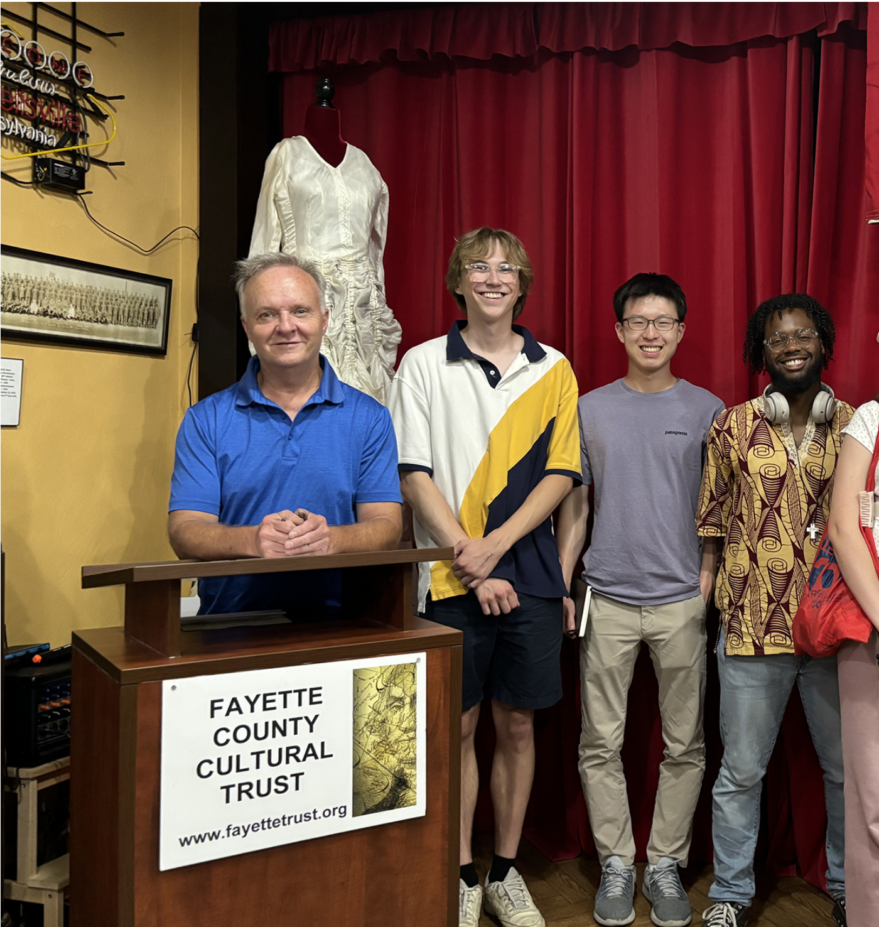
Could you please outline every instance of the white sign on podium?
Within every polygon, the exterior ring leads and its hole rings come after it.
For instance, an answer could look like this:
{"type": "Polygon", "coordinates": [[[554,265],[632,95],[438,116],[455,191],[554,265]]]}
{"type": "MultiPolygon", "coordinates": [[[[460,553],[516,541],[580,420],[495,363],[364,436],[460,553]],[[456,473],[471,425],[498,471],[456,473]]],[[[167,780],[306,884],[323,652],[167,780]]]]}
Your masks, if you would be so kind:
{"type": "Polygon", "coordinates": [[[420,653],[163,681],[159,869],[164,870],[425,815],[426,653],[420,653]]]}

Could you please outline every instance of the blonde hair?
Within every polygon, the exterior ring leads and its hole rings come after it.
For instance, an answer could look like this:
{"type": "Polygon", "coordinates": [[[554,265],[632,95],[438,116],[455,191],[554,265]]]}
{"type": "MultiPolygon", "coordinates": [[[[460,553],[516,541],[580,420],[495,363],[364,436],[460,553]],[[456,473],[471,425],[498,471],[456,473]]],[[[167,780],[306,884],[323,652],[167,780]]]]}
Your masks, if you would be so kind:
{"type": "Polygon", "coordinates": [[[507,261],[519,267],[518,279],[520,294],[513,311],[513,320],[517,319],[523,310],[527,296],[533,282],[533,268],[523,245],[516,236],[506,230],[481,227],[465,234],[456,240],[456,245],[450,257],[448,270],[445,280],[448,289],[466,316],[466,303],[462,294],[456,292],[465,273],[467,264],[486,259],[491,253],[495,244],[501,247],[507,261]]]}

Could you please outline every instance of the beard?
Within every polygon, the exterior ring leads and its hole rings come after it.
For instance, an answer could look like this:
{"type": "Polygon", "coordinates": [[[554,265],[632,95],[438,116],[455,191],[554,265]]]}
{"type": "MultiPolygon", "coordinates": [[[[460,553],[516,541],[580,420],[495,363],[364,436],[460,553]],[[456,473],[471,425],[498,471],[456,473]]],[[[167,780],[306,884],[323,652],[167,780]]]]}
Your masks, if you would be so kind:
{"type": "Polygon", "coordinates": [[[799,373],[792,375],[779,365],[775,365],[769,372],[772,384],[776,391],[787,394],[798,394],[805,393],[820,382],[822,373],[822,357],[816,357],[806,369],[799,373]]]}

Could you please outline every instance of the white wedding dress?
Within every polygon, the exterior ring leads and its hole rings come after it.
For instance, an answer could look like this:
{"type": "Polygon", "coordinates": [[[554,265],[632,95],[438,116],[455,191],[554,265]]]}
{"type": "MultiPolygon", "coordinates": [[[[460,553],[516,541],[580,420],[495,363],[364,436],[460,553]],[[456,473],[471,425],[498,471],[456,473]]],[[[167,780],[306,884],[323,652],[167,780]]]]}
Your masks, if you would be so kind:
{"type": "Polygon", "coordinates": [[[325,297],[330,311],[328,327],[321,349],[343,381],[386,403],[402,329],[385,301],[383,262],[388,216],[388,187],[365,153],[349,143],[342,161],[337,168],[324,161],[304,136],[295,136],[280,141],[267,158],[249,254],[283,251],[313,262],[319,267],[326,281],[325,297]]]}

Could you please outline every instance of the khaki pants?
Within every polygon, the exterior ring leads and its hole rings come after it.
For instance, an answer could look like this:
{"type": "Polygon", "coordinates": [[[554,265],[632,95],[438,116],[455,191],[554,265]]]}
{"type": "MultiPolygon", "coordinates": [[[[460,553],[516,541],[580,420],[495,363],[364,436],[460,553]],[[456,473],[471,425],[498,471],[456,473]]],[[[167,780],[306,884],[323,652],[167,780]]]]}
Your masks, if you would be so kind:
{"type": "Polygon", "coordinates": [[[596,847],[602,863],[611,856],[618,855],[626,866],[634,863],[635,847],[621,755],[625,728],[627,697],[642,640],[648,646],[659,686],[659,702],[665,751],[660,773],[651,834],[647,850],[650,865],[667,856],[687,866],[693,819],[705,768],[703,717],[707,654],[705,622],[706,606],[701,596],[661,606],[632,606],[595,594],[591,601],[589,621],[580,650],[582,731],[579,752],[579,769],[596,847]]]}

